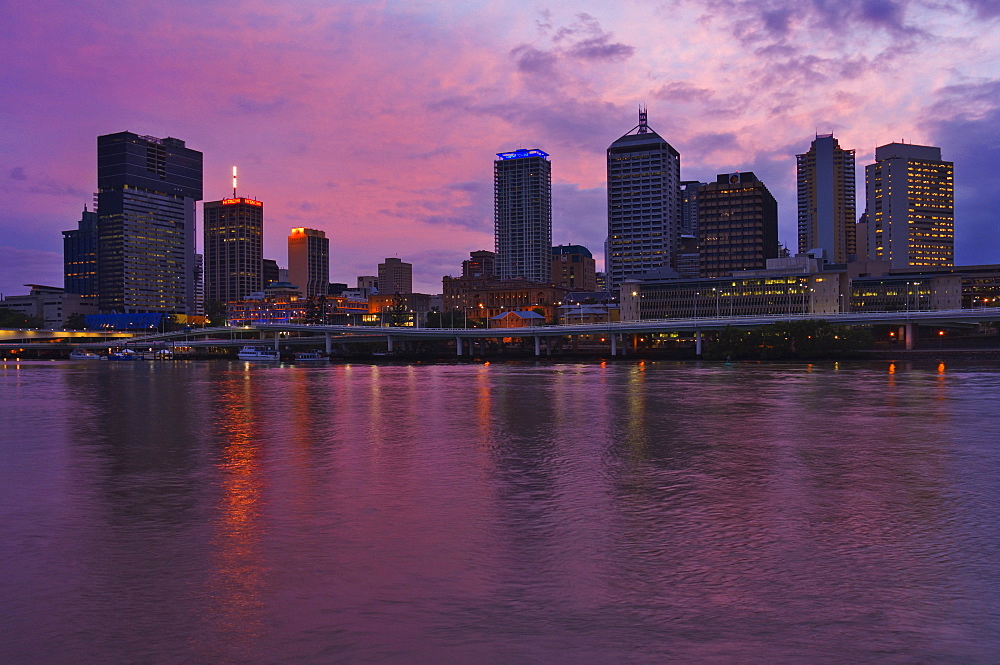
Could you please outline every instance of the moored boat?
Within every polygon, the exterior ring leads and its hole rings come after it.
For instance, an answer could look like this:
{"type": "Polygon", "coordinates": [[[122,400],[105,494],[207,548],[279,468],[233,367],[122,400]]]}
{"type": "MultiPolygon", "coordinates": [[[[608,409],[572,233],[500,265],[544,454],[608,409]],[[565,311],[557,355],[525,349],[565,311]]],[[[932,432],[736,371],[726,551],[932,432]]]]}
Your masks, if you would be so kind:
{"type": "Polygon", "coordinates": [[[143,359],[141,355],[131,349],[126,348],[110,352],[107,356],[108,361],[137,361],[143,359]]]}
{"type": "Polygon", "coordinates": [[[265,347],[255,346],[245,346],[240,349],[237,355],[239,359],[251,361],[280,361],[280,355],[277,350],[265,347]]]}
{"type": "Polygon", "coordinates": [[[74,360],[100,360],[102,356],[87,349],[79,348],[75,348],[69,355],[69,359],[74,360]]]}
{"type": "Polygon", "coordinates": [[[329,360],[326,355],[316,351],[304,351],[294,353],[294,362],[325,362],[329,360]]]}

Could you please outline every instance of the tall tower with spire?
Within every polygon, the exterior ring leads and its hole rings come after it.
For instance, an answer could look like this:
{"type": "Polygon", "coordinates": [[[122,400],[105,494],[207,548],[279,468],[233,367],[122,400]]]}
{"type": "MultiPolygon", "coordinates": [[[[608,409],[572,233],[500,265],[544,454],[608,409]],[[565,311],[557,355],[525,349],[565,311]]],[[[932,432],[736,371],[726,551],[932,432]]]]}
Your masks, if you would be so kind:
{"type": "Polygon", "coordinates": [[[206,301],[215,301],[223,304],[243,299],[249,294],[260,291],[267,285],[263,280],[263,202],[252,198],[238,197],[237,192],[236,166],[233,170],[233,197],[204,203],[204,289],[206,301]]]}
{"type": "Polygon", "coordinates": [[[607,151],[608,231],[606,269],[611,288],[618,288],[624,279],[661,268],[675,268],[681,232],[680,155],[670,144],[649,127],[646,108],[642,106],[639,110],[639,124],[610,145],[607,151]]]}

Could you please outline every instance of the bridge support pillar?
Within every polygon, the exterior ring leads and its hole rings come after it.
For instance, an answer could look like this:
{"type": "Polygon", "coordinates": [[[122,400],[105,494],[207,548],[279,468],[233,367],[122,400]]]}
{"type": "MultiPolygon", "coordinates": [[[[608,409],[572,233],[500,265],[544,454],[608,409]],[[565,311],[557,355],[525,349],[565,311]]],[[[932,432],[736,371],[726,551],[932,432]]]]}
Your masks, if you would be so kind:
{"type": "Polygon", "coordinates": [[[547,357],[551,357],[552,353],[552,349],[553,337],[549,336],[550,337],[546,337],[546,344],[545,342],[546,349],[546,353],[547,357]]]}
{"type": "Polygon", "coordinates": [[[534,349],[535,355],[536,357],[540,356],[540,337],[536,335],[535,337],[534,335],[534,349]]]}
{"type": "Polygon", "coordinates": [[[905,336],[905,350],[911,350],[915,348],[915,344],[917,340],[917,326],[913,323],[907,323],[903,332],[905,336]]]}
{"type": "Polygon", "coordinates": [[[325,341],[325,351],[328,357],[332,351],[331,338],[331,334],[328,332],[324,333],[325,341]]]}
{"type": "Polygon", "coordinates": [[[611,333],[611,354],[613,357],[617,356],[617,336],[615,333],[611,333]]]}
{"type": "Polygon", "coordinates": [[[275,331],[274,336],[274,348],[275,352],[280,350],[279,343],[279,333],[275,331]]]}
{"type": "Polygon", "coordinates": [[[393,340],[392,336],[388,335],[386,336],[387,346],[387,352],[389,353],[393,353],[393,340]]]}
{"type": "Polygon", "coordinates": [[[461,337],[456,337],[456,346],[457,356],[461,357],[463,354],[463,341],[461,337]]]}
{"type": "Polygon", "coordinates": [[[702,355],[702,336],[700,330],[695,332],[696,350],[696,356],[701,357],[702,355]]]}

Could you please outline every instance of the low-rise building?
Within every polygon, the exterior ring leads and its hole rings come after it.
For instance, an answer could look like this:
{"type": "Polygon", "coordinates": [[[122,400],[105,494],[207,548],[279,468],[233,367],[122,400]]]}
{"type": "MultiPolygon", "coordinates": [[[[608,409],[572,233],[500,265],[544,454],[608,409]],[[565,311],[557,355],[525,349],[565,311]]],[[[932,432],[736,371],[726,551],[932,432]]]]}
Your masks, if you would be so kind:
{"type": "Polygon", "coordinates": [[[65,326],[70,316],[77,315],[85,316],[97,314],[99,310],[95,299],[84,294],[68,293],[62,288],[33,284],[25,284],[30,290],[28,295],[8,296],[0,302],[0,307],[12,310],[33,318],[37,318],[43,321],[43,327],[49,329],[60,329],[65,326]]]}

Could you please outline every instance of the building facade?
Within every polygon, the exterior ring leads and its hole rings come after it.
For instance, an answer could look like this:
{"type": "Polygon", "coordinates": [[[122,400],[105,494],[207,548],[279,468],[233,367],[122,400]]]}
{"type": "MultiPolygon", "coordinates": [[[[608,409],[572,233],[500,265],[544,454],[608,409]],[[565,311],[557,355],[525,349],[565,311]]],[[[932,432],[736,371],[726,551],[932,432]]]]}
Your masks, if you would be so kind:
{"type": "Polygon", "coordinates": [[[106,312],[153,312],[191,314],[195,313],[195,203],[202,198],[202,153],[186,147],[184,141],[170,137],[162,139],[125,132],[98,137],[98,233],[97,270],[100,309],[106,312]]]}
{"type": "Polygon", "coordinates": [[[832,134],[816,135],[808,152],[796,156],[798,204],[798,252],[803,253],[818,249],[824,249],[828,260],[835,263],[847,263],[857,256],[856,235],[856,217],[855,152],[841,148],[832,134]]]}
{"type": "Polygon", "coordinates": [[[402,261],[398,258],[386,258],[383,263],[378,264],[378,276],[379,294],[405,294],[412,293],[412,264],[402,261]]]}
{"type": "Polygon", "coordinates": [[[875,163],[866,166],[866,196],[870,259],[888,261],[893,269],[916,268],[954,265],[954,196],[953,163],[941,160],[941,148],[901,143],[892,143],[876,148],[875,163]]]}
{"type": "Polygon", "coordinates": [[[38,318],[43,321],[43,327],[47,329],[62,329],[72,315],[88,316],[98,314],[98,307],[96,301],[83,295],[67,292],[62,288],[32,284],[28,284],[30,291],[28,295],[8,296],[0,301],[0,307],[21,313],[26,316],[38,318]]]}
{"type": "Polygon", "coordinates": [[[778,257],[778,226],[777,203],[765,186],[752,172],[720,174],[716,182],[703,186],[700,191],[699,210],[700,233],[699,268],[701,277],[723,277],[734,271],[765,269],[766,260],[778,257]]]}
{"type": "Polygon", "coordinates": [[[496,272],[501,279],[520,278],[536,282],[548,282],[551,278],[551,253],[552,217],[551,194],[551,165],[548,154],[538,149],[520,149],[515,151],[497,154],[498,159],[494,161],[494,205],[496,272]]]}
{"type": "Polygon", "coordinates": [[[289,282],[301,290],[304,298],[310,298],[321,295],[326,295],[329,285],[329,241],[324,231],[306,228],[293,228],[288,238],[288,270],[289,282]]]}
{"type": "Polygon", "coordinates": [[[608,226],[608,244],[606,252],[606,266],[611,288],[616,288],[627,278],[660,268],[676,266],[676,253],[681,233],[680,155],[671,145],[648,127],[646,110],[639,112],[639,125],[612,143],[607,150],[608,226]]]}
{"type": "Polygon", "coordinates": [[[204,203],[204,286],[206,299],[223,303],[240,300],[252,293],[261,291],[265,286],[263,272],[263,203],[257,200],[245,198],[231,198],[204,203]]]}
{"type": "Polygon", "coordinates": [[[590,251],[585,247],[578,245],[559,245],[552,248],[552,282],[571,291],[597,291],[596,268],[596,263],[590,251]]]}
{"type": "Polygon", "coordinates": [[[491,277],[496,275],[496,253],[488,250],[479,250],[471,252],[468,260],[463,261],[462,268],[462,277],[491,277]]]}
{"type": "Polygon", "coordinates": [[[88,211],[85,205],[77,229],[62,232],[64,255],[64,289],[66,293],[78,294],[97,303],[98,291],[97,268],[97,211],[88,211]]]}

